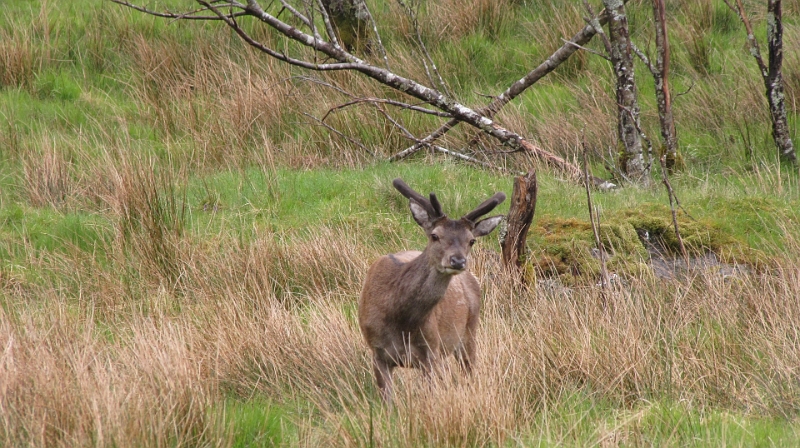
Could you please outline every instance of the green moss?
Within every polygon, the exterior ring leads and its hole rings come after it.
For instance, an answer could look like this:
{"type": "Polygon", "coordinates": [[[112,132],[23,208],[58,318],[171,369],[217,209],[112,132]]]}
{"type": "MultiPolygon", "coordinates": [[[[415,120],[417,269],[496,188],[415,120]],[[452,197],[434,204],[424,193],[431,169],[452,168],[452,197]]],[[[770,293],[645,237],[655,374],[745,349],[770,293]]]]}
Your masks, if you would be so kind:
{"type": "MultiPolygon", "coordinates": [[[[666,256],[680,256],[680,250],[669,207],[661,204],[646,203],[636,208],[622,209],[613,216],[603,218],[598,230],[602,246],[607,255],[607,266],[610,271],[626,276],[636,276],[650,269],[645,262],[649,257],[648,250],[639,235],[647,235],[648,245],[666,256]]],[[[588,220],[584,220],[547,215],[538,219],[531,234],[532,256],[529,269],[533,268],[546,276],[558,276],[566,284],[597,278],[600,270],[599,253],[596,248],[594,233],[588,220]]],[[[722,259],[752,264],[758,264],[763,258],[759,251],[752,249],[745,243],[735,238],[724,229],[709,219],[693,219],[680,212],[678,216],[678,223],[684,245],[691,256],[713,252],[722,259]]]]}
{"type": "MultiPolygon", "coordinates": [[[[677,236],[675,232],[670,209],[666,205],[647,203],[636,209],[623,210],[621,214],[623,219],[639,232],[647,231],[651,241],[667,250],[671,254],[679,254],[680,250],[677,236]]],[[[705,252],[716,252],[729,245],[738,243],[713,221],[706,219],[692,219],[680,211],[677,216],[679,230],[685,247],[690,254],[701,254],[705,252]]]]}

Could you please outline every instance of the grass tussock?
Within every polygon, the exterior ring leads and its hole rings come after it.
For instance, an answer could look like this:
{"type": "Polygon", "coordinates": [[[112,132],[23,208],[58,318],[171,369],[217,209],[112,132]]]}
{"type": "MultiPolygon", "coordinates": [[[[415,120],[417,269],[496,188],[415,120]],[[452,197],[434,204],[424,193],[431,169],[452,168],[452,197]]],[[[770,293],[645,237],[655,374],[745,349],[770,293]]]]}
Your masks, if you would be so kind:
{"type": "Polygon", "coordinates": [[[5,28],[0,28],[0,86],[23,86],[30,85],[34,79],[34,63],[37,58],[37,48],[33,43],[27,31],[18,26],[11,29],[5,28]]]}
{"type": "Polygon", "coordinates": [[[182,276],[181,245],[187,210],[186,200],[181,195],[177,181],[173,177],[172,171],[156,168],[153,159],[131,157],[124,152],[105,152],[93,170],[93,177],[86,181],[92,185],[87,194],[88,199],[109,211],[115,225],[115,253],[132,261],[133,265],[129,267],[147,278],[155,279],[170,288],[177,286],[182,276]]]}
{"type": "Polygon", "coordinates": [[[429,10],[425,16],[423,25],[428,30],[438,39],[458,39],[474,32],[480,32],[491,38],[496,38],[501,35],[514,13],[515,5],[511,0],[492,1],[484,0],[473,0],[469,1],[455,0],[447,0],[429,6],[429,10]]]}
{"type": "Polygon", "coordinates": [[[36,207],[50,206],[58,207],[75,195],[76,182],[73,181],[72,165],[67,155],[63,154],[64,151],[56,149],[56,143],[46,139],[40,146],[40,151],[27,152],[23,157],[23,171],[25,188],[30,204],[36,207]]]}
{"type": "Polygon", "coordinates": [[[93,444],[101,446],[145,444],[155,446],[194,444],[201,440],[213,424],[206,411],[210,394],[206,382],[198,381],[195,354],[189,354],[186,345],[192,338],[184,333],[186,329],[171,325],[157,326],[152,321],[142,320],[132,329],[130,337],[123,337],[117,344],[106,340],[92,321],[73,317],[61,303],[58,314],[44,315],[20,314],[12,320],[4,313],[0,335],[3,347],[1,391],[3,411],[1,437],[4,445],[71,446],[93,444]]]}

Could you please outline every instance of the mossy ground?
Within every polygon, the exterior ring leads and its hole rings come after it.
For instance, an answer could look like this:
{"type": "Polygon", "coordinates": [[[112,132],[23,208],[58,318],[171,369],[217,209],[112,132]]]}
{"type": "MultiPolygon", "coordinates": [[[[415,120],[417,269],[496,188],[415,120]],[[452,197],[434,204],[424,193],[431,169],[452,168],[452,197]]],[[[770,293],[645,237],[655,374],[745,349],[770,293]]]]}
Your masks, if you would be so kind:
{"type": "MultiPolygon", "coordinates": [[[[676,259],[682,256],[670,208],[666,205],[654,203],[644,203],[634,208],[621,208],[602,217],[597,232],[602,248],[605,252],[607,268],[609,272],[625,277],[636,277],[649,272],[648,261],[654,253],[660,257],[676,259]]],[[[601,268],[600,253],[591,223],[587,220],[546,215],[537,218],[530,235],[530,255],[528,263],[541,276],[557,276],[565,284],[598,281],[601,268]]],[[[679,209],[677,213],[678,230],[688,256],[694,258],[713,253],[720,261],[756,266],[765,261],[764,252],[750,246],[747,241],[740,240],[709,218],[695,219],[679,209]]]]}

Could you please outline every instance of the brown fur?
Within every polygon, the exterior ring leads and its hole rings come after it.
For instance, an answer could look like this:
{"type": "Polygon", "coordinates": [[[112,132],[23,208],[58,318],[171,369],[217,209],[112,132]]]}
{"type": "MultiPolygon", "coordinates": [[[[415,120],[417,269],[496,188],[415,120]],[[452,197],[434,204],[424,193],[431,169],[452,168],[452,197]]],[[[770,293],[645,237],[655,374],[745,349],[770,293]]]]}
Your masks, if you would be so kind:
{"type": "MultiPolygon", "coordinates": [[[[381,257],[369,269],[359,302],[359,324],[363,335],[373,354],[373,367],[377,384],[385,401],[391,400],[392,370],[396,367],[420,368],[429,373],[435,364],[451,354],[455,355],[466,372],[470,372],[475,356],[475,336],[479,321],[481,291],[477,279],[466,270],[467,257],[475,238],[490,233],[500,220],[499,216],[488,218],[475,224],[469,219],[451,220],[444,216],[428,216],[434,212],[432,208],[419,207],[414,197],[411,201],[411,209],[415,219],[425,230],[430,241],[424,251],[407,251],[381,257]]],[[[502,193],[497,195],[498,203],[504,199],[502,193]]]]}

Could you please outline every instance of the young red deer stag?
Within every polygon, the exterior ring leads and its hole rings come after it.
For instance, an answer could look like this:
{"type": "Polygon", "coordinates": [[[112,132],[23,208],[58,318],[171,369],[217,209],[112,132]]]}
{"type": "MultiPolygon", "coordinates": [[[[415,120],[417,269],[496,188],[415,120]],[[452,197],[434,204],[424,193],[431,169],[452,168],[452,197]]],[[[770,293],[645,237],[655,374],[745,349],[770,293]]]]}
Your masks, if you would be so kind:
{"type": "Polygon", "coordinates": [[[478,281],[467,269],[467,259],[475,238],[487,235],[500,223],[502,216],[495,216],[478,221],[480,217],[488,213],[505,199],[505,194],[500,191],[458,220],[449,219],[443,212],[435,194],[431,192],[429,200],[413,190],[400,179],[394,179],[393,186],[409,199],[411,212],[415,220],[424,230],[428,238],[428,243],[424,251],[406,251],[381,257],[369,269],[359,302],[359,324],[363,335],[372,352],[374,375],[383,399],[388,402],[392,395],[392,372],[395,367],[419,368],[429,373],[436,362],[454,354],[466,372],[470,372],[475,356],[475,335],[478,325],[481,293],[478,281]]]}

